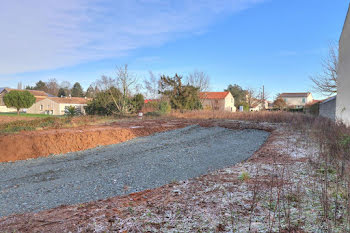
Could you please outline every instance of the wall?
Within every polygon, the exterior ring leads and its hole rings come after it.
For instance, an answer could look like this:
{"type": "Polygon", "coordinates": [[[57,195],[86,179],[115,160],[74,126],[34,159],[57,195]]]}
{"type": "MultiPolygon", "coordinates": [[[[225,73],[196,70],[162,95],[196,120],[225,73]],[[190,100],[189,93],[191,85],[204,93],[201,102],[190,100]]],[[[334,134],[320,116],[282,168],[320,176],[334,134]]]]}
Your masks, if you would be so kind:
{"type": "Polygon", "coordinates": [[[27,109],[27,113],[36,114],[45,114],[49,111],[51,115],[58,115],[58,110],[57,103],[47,98],[47,99],[42,100],[37,102],[27,109]],[[41,108],[42,105],[42,110],[41,108]]]}
{"type": "Polygon", "coordinates": [[[350,18],[349,11],[346,19],[341,37],[339,43],[339,57],[337,86],[336,116],[337,120],[342,121],[346,124],[350,126],[350,18]]]}
{"type": "Polygon", "coordinates": [[[236,111],[236,107],[234,105],[234,99],[231,93],[229,93],[226,97],[224,103],[225,101],[225,111],[235,112],[236,111]]]}
{"type": "Polygon", "coordinates": [[[81,113],[84,115],[85,115],[85,111],[84,106],[87,106],[87,104],[68,104],[60,103],[59,106],[59,114],[56,115],[64,115],[65,113],[65,108],[70,106],[74,106],[76,109],[80,109],[81,113]]]}
{"type": "Polygon", "coordinates": [[[202,99],[201,101],[203,109],[208,110],[224,111],[225,109],[225,101],[220,99],[221,100],[211,99],[202,99]]]}
{"type": "Polygon", "coordinates": [[[331,119],[335,121],[336,117],[336,98],[333,98],[329,100],[322,103],[320,103],[319,108],[319,115],[323,117],[325,117],[331,119]]]}
{"type": "Polygon", "coordinates": [[[313,101],[313,97],[310,95],[307,97],[283,97],[283,98],[286,102],[287,105],[292,106],[304,106],[308,103],[309,103],[313,101]],[[303,103],[303,98],[305,98],[305,103],[303,103]]]}
{"type": "Polygon", "coordinates": [[[203,109],[209,110],[222,111],[230,111],[234,112],[236,111],[236,107],[234,105],[234,99],[232,95],[230,94],[228,94],[225,99],[201,99],[201,104],[202,102],[203,109]]]}

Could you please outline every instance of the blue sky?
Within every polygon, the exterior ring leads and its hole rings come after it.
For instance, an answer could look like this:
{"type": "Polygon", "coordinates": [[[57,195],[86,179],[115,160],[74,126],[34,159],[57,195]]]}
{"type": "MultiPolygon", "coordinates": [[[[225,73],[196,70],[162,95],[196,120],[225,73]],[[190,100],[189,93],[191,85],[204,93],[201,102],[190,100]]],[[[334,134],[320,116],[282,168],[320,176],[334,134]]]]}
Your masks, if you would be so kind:
{"type": "MultiPolygon", "coordinates": [[[[211,91],[221,91],[230,84],[238,84],[245,88],[251,87],[257,89],[264,85],[272,99],[279,92],[297,92],[312,91],[312,85],[308,77],[321,71],[320,61],[327,54],[329,42],[338,42],[348,7],[349,0],[220,0],[178,0],[174,1],[152,0],[64,0],[60,1],[33,0],[31,1],[4,1],[0,10],[0,25],[2,32],[0,47],[0,86],[16,87],[20,81],[25,85],[32,85],[40,79],[46,81],[52,77],[60,81],[80,82],[86,88],[102,75],[114,76],[116,66],[128,64],[131,71],[142,81],[150,70],[157,74],[173,75],[177,73],[185,75],[196,69],[206,72],[211,78],[211,91]]],[[[316,99],[323,97],[315,94],[316,99]]]]}

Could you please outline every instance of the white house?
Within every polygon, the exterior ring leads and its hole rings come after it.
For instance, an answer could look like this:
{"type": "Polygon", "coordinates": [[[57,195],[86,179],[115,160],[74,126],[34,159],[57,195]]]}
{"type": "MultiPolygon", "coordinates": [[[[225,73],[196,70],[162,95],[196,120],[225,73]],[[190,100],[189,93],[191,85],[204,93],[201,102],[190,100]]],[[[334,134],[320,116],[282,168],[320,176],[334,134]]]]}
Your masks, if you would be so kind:
{"type": "Polygon", "coordinates": [[[343,28],[341,36],[339,42],[339,57],[338,61],[337,84],[337,89],[336,110],[336,119],[343,122],[349,126],[350,126],[350,15],[349,11],[348,11],[343,28]]]}
{"type": "Polygon", "coordinates": [[[201,100],[204,109],[220,111],[225,111],[234,112],[236,111],[236,107],[234,105],[234,98],[230,92],[201,92],[199,96],[201,100]]]}
{"type": "Polygon", "coordinates": [[[85,114],[85,109],[84,107],[86,106],[90,99],[86,98],[74,97],[46,97],[48,98],[41,99],[37,99],[36,103],[27,110],[27,113],[39,114],[60,115],[64,115],[66,110],[69,106],[74,106],[80,114],[85,114]]]}
{"type": "Polygon", "coordinates": [[[314,99],[313,98],[311,93],[309,92],[305,92],[307,93],[283,93],[278,96],[283,99],[289,107],[299,108],[303,108],[304,106],[312,103],[314,99]]]}

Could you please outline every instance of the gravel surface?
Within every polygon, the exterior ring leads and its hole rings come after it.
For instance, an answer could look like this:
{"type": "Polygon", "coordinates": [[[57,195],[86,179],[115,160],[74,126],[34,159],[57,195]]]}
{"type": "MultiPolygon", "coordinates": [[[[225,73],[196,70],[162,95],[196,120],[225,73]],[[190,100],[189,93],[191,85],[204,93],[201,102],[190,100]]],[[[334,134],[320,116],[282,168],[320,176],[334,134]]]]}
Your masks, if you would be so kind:
{"type": "Polygon", "coordinates": [[[100,147],[94,149],[49,157],[11,163],[0,163],[0,217],[16,213],[22,213],[52,208],[64,204],[71,204],[82,203],[157,187],[175,181],[184,180],[198,176],[212,171],[231,166],[248,158],[263,144],[269,135],[268,132],[257,130],[231,130],[219,127],[207,128],[196,126],[192,126],[184,128],[156,134],[152,136],[137,138],[123,143],[100,147]]]}

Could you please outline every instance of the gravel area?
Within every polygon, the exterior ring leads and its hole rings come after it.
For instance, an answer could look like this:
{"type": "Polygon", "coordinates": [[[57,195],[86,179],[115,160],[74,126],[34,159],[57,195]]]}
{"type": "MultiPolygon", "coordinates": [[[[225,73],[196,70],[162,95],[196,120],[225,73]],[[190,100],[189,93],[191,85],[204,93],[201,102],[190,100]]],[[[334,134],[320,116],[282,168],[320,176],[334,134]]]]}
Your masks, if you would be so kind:
{"type": "Polygon", "coordinates": [[[32,212],[55,207],[61,205],[82,203],[157,187],[174,181],[185,180],[216,170],[231,166],[248,158],[263,144],[270,133],[259,130],[231,130],[219,127],[205,128],[197,125],[184,128],[156,134],[151,136],[138,138],[123,143],[100,147],[94,149],[49,157],[11,163],[0,163],[0,217],[16,213],[32,212]]]}

